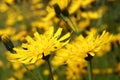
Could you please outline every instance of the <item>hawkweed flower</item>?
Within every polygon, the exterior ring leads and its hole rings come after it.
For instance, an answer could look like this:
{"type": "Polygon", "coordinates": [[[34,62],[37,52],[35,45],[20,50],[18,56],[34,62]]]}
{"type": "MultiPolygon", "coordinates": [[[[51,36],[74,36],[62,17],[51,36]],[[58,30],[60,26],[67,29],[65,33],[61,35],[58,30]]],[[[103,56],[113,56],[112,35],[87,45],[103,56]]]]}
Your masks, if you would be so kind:
{"type": "Polygon", "coordinates": [[[64,0],[64,3],[63,0],[51,0],[49,3],[50,6],[46,6],[48,7],[46,9],[48,13],[46,17],[42,19],[45,21],[47,20],[47,21],[53,18],[54,17],[56,16],[54,15],[59,15],[63,9],[64,11],[65,7],[66,9],[70,1],[68,0],[64,0]],[[52,6],[54,7],[49,7],[52,6]],[[55,10],[54,11],[54,9],[55,9],[55,10]]]}
{"type": "Polygon", "coordinates": [[[85,37],[81,35],[80,35],[68,44],[64,47],[66,48],[63,48],[57,51],[57,53],[54,58],[52,62],[53,62],[53,64],[58,66],[63,64],[67,64],[65,63],[70,64],[72,61],[73,63],[77,61],[78,62],[80,62],[84,60],[88,55],[88,54],[92,56],[93,56],[103,48],[103,44],[104,46],[107,42],[108,44],[112,36],[107,32],[105,31],[104,30],[100,36],[99,34],[98,36],[97,31],[91,30],[93,31],[90,31],[86,37],[85,37]]]}
{"type": "Polygon", "coordinates": [[[48,21],[54,18],[56,18],[55,15],[61,19],[68,25],[69,25],[69,28],[66,29],[71,29],[72,30],[76,33],[78,33],[78,28],[76,24],[71,18],[71,14],[72,14],[77,11],[80,7],[84,7],[88,5],[94,1],[95,0],[88,0],[84,1],[78,0],[63,0],[65,1],[61,0],[51,0],[48,4],[50,5],[46,7],[46,11],[49,13],[46,15],[47,16],[42,19],[44,21],[48,21]]]}
{"type": "Polygon", "coordinates": [[[28,36],[25,38],[27,42],[22,44],[20,47],[14,48],[14,49],[16,52],[16,54],[8,53],[7,56],[9,61],[14,62],[18,62],[26,64],[30,64],[34,63],[38,60],[42,59],[42,58],[51,54],[51,52],[53,52],[59,49],[64,46],[64,45],[68,43],[69,39],[68,38],[70,37],[70,33],[65,34],[64,36],[60,37],[61,36],[62,28],[58,28],[58,29],[54,34],[54,27],[50,27],[44,34],[40,34],[37,32],[34,33],[34,37],[33,38],[29,36],[28,36]],[[67,41],[64,41],[65,40],[67,41]]]}
{"type": "Polygon", "coordinates": [[[15,34],[16,31],[15,28],[9,27],[4,28],[6,29],[0,29],[0,37],[6,34],[6,35],[10,35],[10,36],[15,34]]]}
{"type": "Polygon", "coordinates": [[[81,45],[80,49],[81,47],[81,51],[83,54],[86,53],[84,54],[88,56],[89,53],[92,57],[93,56],[104,47],[102,46],[105,45],[107,42],[108,44],[111,39],[112,35],[111,36],[108,32],[104,31],[103,31],[101,35],[97,34],[97,30],[92,30],[87,33],[87,37],[83,37],[81,34],[79,37],[77,37],[75,41],[79,42],[80,46],[81,45]]]}
{"type": "Polygon", "coordinates": [[[71,64],[67,65],[67,71],[65,72],[67,80],[83,80],[81,78],[83,77],[79,74],[83,73],[84,69],[86,65],[85,60],[84,60],[80,62],[72,62],[71,64]]]}
{"type": "Polygon", "coordinates": [[[57,53],[52,61],[52,64],[56,66],[61,66],[59,65],[67,64],[68,68],[69,66],[68,70],[69,70],[70,67],[70,71],[73,71],[73,73],[71,73],[68,71],[67,76],[68,75],[70,76],[66,77],[71,80],[77,80],[81,77],[77,76],[77,75],[81,73],[83,71],[80,71],[75,69],[75,65],[79,65],[77,64],[75,63],[80,63],[78,64],[83,66],[78,66],[81,67],[81,70],[83,69],[84,71],[84,67],[88,66],[90,68],[88,68],[89,79],[92,80],[92,76],[90,75],[92,75],[91,71],[92,73],[91,65],[90,67],[91,60],[96,53],[100,51],[103,47],[103,45],[104,45],[110,41],[111,37],[111,36],[108,32],[104,31],[103,31],[101,35],[98,35],[96,30],[91,30],[93,31],[87,32],[87,36],[85,37],[82,35],[80,35],[73,40],[64,47],[66,48],[63,48],[57,51],[57,53]],[[87,62],[89,62],[89,63],[87,66],[87,62]]]}
{"type": "Polygon", "coordinates": [[[68,17],[68,14],[72,14],[77,11],[80,7],[85,7],[89,5],[91,5],[89,4],[95,1],[93,0],[84,0],[86,1],[78,0],[63,0],[65,1],[61,0],[51,0],[49,3],[50,6],[47,6],[47,9],[46,9],[48,13],[47,16],[42,20],[49,20],[53,18],[56,14],[56,12],[58,16],[61,12],[65,17],[66,13],[68,17]],[[54,7],[51,7],[52,6],[54,7]]]}
{"type": "Polygon", "coordinates": [[[71,0],[71,3],[68,9],[69,13],[72,14],[78,10],[79,8],[84,7],[84,8],[91,4],[91,3],[95,1],[93,0],[71,0]]]}

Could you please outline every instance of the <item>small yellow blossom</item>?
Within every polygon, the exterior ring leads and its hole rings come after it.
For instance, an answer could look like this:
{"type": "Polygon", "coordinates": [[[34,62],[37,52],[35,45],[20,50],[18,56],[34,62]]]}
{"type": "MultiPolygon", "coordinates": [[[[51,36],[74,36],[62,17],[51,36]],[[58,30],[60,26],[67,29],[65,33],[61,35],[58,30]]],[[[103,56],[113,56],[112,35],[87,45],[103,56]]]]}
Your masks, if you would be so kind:
{"type": "Polygon", "coordinates": [[[57,3],[60,7],[61,10],[67,7],[70,1],[71,0],[64,0],[64,3],[63,0],[51,0],[50,5],[53,5],[57,3]]]}
{"type": "Polygon", "coordinates": [[[8,78],[8,80],[17,80],[13,77],[9,77],[11,78],[8,78]]]}
{"type": "Polygon", "coordinates": [[[43,18],[43,21],[47,21],[53,18],[53,16],[54,18],[56,14],[54,8],[53,7],[56,3],[60,8],[60,10],[62,10],[66,9],[70,1],[71,0],[64,0],[64,3],[63,0],[51,0],[49,3],[50,6],[47,6],[46,9],[47,13],[48,12],[47,16],[43,18]]]}
{"type": "Polygon", "coordinates": [[[8,10],[8,6],[6,4],[2,3],[1,5],[0,3],[0,12],[4,12],[8,10]]]}
{"type": "Polygon", "coordinates": [[[81,12],[81,16],[84,18],[97,19],[102,17],[102,15],[106,9],[106,7],[102,7],[96,11],[93,11],[81,12]]]}
{"type": "Polygon", "coordinates": [[[22,80],[24,75],[21,71],[16,71],[12,74],[20,80],[22,80]]]}
{"type": "Polygon", "coordinates": [[[45,75],[49,75],[50,73],[48,69],[47,69],[43,71],[44,76],[45,75]]]}
{"type": "Polygon", "coordinates": [[[15,29],[11,27],[8,27],[4,29],[0,29],[0,36],[5,35],[10,35],[10,36],[15,34],[16,30],[15,29]]]}
{"type": "Polygon", "coordinates": [[[4,66],[3,62],[0,60],[0,68],[4,66]]]}
{"type": "Polygon", "coordinates": [[[93,72],[94,75],[100,74],[100,70],[96,68],[94,68],[92,72],[93,72]]]}
{"type": "Polygon", "coordinates": [[[42,1],[40,0],[32,0],[30,1],[34,4],[36,4],[42,1]]]}
{"type": "Polygon", "coordinates": [[[85,7],[94,1],[95,0],[71,0],[71,3],[69,8],[68,9],[70,14],[72,14],[73,13],[81,7],[85,7]]]}
{"type": "Polygon", "coordinates": [[[14,5],[14,0],[5,0],[5,2],[12,5],[13,3],[14,5]]]}

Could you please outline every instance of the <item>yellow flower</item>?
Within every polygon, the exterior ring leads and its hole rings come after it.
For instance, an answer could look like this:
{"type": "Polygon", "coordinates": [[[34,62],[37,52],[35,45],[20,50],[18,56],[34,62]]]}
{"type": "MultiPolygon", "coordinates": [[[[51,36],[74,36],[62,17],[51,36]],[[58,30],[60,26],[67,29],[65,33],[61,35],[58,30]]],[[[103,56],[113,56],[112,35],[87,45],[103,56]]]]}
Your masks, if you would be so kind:
{"type": "Polygon", "coordinates": [[[6,80],[17,80],[13,77],[11,77],[6,80]]]}
{"type": "Polygon", "coordinates": [[[42,1],[40,0],[32,0],[32,2],[31,0],[32,4],[36,4],[42,1]]]}
{"type": "Polygon", "coordinates": [[[92,30],[92,33],[91,31],[89,32],[87,37],[82,37],[84,36],[80,35],[74,40],[68,44],[67,44],[65,48],[58,50],[57,53],[54,58],[52,62],[53,64],[58,66],[66,63],[71,64],[73,61],[73,63],[76,62],[83,62],[83,61],[88,55],[89,54],[92,56],[96,55],[94,54],[96,53],[103,48],[104,48],[103,45],[104,45],[110,41],[111,37],[111,36],[108,32],[104,31],[103,32],[101,35],[97,35],[97,31],[92,30]]]}
{"type": "Polygon", "coordinates": [[[10,36],[15,34],[16,30],[15,29],[11,27],[6,27],[8,28],[0,29],[0,36],[5,35],[10,35],[10,36]]]}
{"type": "Polygon", "coordinates": [[[78,25],[78,30],[79,32],[83,30],[89,26],[90,24],[90,19],[86,19],[84,20],[79,22],[78,25]]]}
{"type": "Polygon", "coordinates": [[[106,9],[106,7],[101,7],[96,11],[91,11],[81,12],[81,16],[84,18],[95,19],[101,18],[106,9]]]}
{"type": "Polygon", "coordinates": [[[61,0],[51,0],[50,5],[53,5],[57,3],[60,7],[61,10],[67,7],[70,1],[71,0],[63,0],[65,1],[61,0]]]}
{"type": "Polygon", "coordinates": [[[27,32],[26,31],[23,31],[19,32],[19,33],[14,35],[11,37],[12,41],[16,41],[20,40],[20,41],[24,40],[24,38],[27,34],[27,32]]]}
{"type": "Polygon", "coordinates": [[[5,2],[11,5],[14,4],[14,0],[5,0],[5,2]]]}
{"type": "Polygon", "coordinates": [[[65,71],[67,80],[83,80],[81,79],[82,75],[81,77],[80,75],[84,69],[84,68],[86,65],[85,61],[81,61],[83,62],[75,62],[68,65],[67,64],[67,69],[66,73],[65,71]]]}
{"type": "Polygon", "coordinates": [[[43,21],[47,21],[53,18],[53,17],[55,17],[56,13],[55,13],[55,10],[54,10],[53,5],[58,4],[59,7],[60,7],[61,10],[65,9],[65,8],[67,8],[68,5],[70,1],[69,0],[64,0],[64,1],[63,0],[51,0],[49,4],[50,6],[47,6],[46,9],[48,13],[47,16],[43,18],[43,21]],[[52,7],[51,7],[52,6],[52,7]]]}
{"type": "Polygon", "coordinates": [[[38,60],[43,58],[43,53],[45,57],[46,56],[52,54],[50,53],[59,49],[63,46],[68,43],[68,41],[70,40],[68,38],[70,37],[70,33],[65,34],[64,36],[60,37],[61,36],[62,28],[58,28],[58,29],[55,34],[53,34],[54,32],[54,27],[50,27],[44,34],[40,34],[37,32],[34,33],[34,38],[32,38],[29,36],[26,37],[26,39],[27,43],[23,43],[21,47],[17,48],[14,48],[14,49],[16,52],[16,54],[7,53],[9,54],[7,54],[8,58],[11,62],[18,62],[27,64],[31,64],[36,62],[38,60]],[[62,41],[66,39],[68,39],[68,40],[67,40],[64,42],[62,41]]]}
{"type": "Polygon", "coordinates": [[[95,0],[72,0],[69,8],[68,9],[70,14],[72,14],[76,11],[81,7],[85,7],[94,1],[95,0]]]}
{"type": "Polygon", "coordinates": [[[3,64],[2,60],[0,60],[0,68],[4,66],[4,62],[3,64]]]}
{"type": "Polygon", "coordinates": [[[6,4],[2,3],[0,3],[0,12],[4,12],[8,10],[8,6],[6,4]]]}
{"type": "Polygon", "coordinates": [[[102,46],[109,42],[112,36],[112,34],[111,36],[108,32],[104,31],[103,31],[101,35],[99,35],[98,36],[97,31],[93,30],[89,32],[88,31],[88,36],[87,37],[83,37],[81,34],[79,37],[76,38],[78,39],[74,40],[78,42],[79,41],[81,52],[84,53],[88,54],[88,53],[92,55],[92,56],[96,55],[94,54],[99,51],[100,49],[101,51],[102,46]]]}
{"type": "MultiPolygon", "coordinates": [[[[58,4],[59,8],[60,6],[60,10],[62,10],[62,11],[66,9],[68,9],[69,14],[73,14],[75,12],[81,7],[86,7],[87,6],[95,0],[63,0],[65,1],[61,0],[51,0],[49,4],[51,6],[47,6],[47,11],[48,13],[46,17],[42,19],[44,20],[44,21],[52,19],[56,14],[54,9],[52,8],[54,7],[49,7],[55,5],[53,4],[58,4]]],[[[58,9],[57,8],[57,10],[58,10],[58,9]]]]}

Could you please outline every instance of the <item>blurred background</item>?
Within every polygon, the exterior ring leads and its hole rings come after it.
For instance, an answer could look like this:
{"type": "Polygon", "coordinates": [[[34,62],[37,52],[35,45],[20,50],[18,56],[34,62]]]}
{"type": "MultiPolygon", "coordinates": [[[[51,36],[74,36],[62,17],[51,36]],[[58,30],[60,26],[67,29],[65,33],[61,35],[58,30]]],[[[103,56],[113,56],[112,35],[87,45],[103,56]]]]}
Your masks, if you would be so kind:
{"type": "MultiPolygon", "coordinates": [[[[104,45],[104,50],[102,51],[94,57],[92,61],[93,75],[93,80],[120,80],[120,0],[65,0],[67,1],[61,0],[0,0],[0,80],[35,80],[33,76],[31,76],[31,73],[24,68],[21,64],[16,63],[12,63],[7,60],[6,55],[7,51],[1,39],[1,36],[5,34],[9,35],[10,38],[16,47],[21,45],[21,43],[25,42],[24,38],[28,35],[32,35],[35,31],[37,31],[41,34],[49,28],[47,27],[53,26],[58,27],[58,26],[62,27],[66,29],[66,25],[64,21],[60,19],[52,8],[53,4],[58,2],[61,9],[62,10],[66,9],[67,7],[69,14],[69,16],[73,22],[77,25],[79,29],[78,30],[80,33],[84,35],[84,32],[93,28],[97,29],[101,31],[105,30],[111,33],[114,37],[111,41],[109,45],[105,46],[104,45]]],[[[74,72],[70,75],[67,74],[68,72],[65,65],[61,66],[60,65],[54,73],[56,74],[54,76],[55,80],[88,80],[87,77],[86,67],[85,67],[81,70],[79,74],[74,73],[74,72]],[[76,77],[76,75],[78,76],[79,75],[81,77],[77,78],[67,78],[70,77],[76,77]]],[[[48,67],[45,62],[42,60],[36,63],[37,67],[36,67],[32,65],[28,65],[28,69],[29,68],[31,72],[35,73],[36,76],[40,77],[40,80],[50,80],[49,75],[48,67]]]]}

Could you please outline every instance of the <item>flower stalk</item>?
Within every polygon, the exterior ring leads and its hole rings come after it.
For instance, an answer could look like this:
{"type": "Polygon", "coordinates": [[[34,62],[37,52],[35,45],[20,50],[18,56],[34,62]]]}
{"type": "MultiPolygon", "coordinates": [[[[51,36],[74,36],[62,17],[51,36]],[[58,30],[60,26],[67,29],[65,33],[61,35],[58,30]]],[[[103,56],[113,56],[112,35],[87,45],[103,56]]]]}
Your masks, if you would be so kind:
{"type": "Polygon", "coordinates": [[[88,67],[87,65],[88,73],[88,78],[89,80],[93,80],[92,69],[92,64],[91,60],[89,61],[88,62],[88,67]]]}
{"type": "Polygon", "coordinates": [[[54,80],[52,70],[51,63],[50,65],[50,60],[48,59],[47,61],[49,68],[51,79],[54,80]]]}
{"type": "Polygon", "coordinates": [[[39,71],[39,67],[35,64],[34,63],[35,69],[36,75],[37,75],[39,80],[43,80],[43,78],[40,72],[39,71]]]}
{"type": "Polygon", "coordinates": [[[43,58],[47,63],[49,68],[51,80],[54,80],[53,75],[52,68],[50,62],[49,58],[50,60],[50,55],[45,56],[43,52],[43,58]]]}
{"type": "Polygon", "coordinates": [[[29,70],[27,66],[24,64],[23,63],[24,68],[28,71],[35,80],[39,80],[33,72],[29,70]]]}
{"type": "Polygon", "coordinates": [[[92,55],[88,53],[88,55],[85,59],[88,63],[87,67],[88,73],[88,80],[93,80],[92,67],[92,60],[93,56],[92,55]]]}

